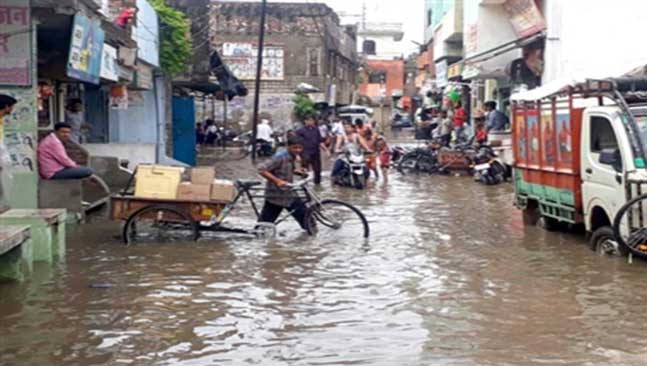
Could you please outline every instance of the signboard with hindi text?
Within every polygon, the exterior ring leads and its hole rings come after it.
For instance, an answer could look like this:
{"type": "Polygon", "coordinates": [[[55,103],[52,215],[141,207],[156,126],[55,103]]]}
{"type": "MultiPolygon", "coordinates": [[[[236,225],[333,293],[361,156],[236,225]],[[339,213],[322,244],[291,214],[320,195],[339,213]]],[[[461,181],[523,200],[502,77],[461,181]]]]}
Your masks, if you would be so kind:
{"type": "Polygon", "coordinates": [[[0,85],[31,85],[31,66],[32,62],[31,51],[31,17],[30,8],[28,0],[2,0],[0,3],[0,85]]]}
{"type": "Polygon", "coordinates": [[[67,76],[90,83],[99,84],[103,54],[103,49],[105,33],[101,28],[99,21],[90,19],[83,15],[77,13],[74,18],[74,22],[72,30],[71,41],[67,69],[67,76]]]}
{"type": "Polygon", "coordinates": [[[542,14],[541,13],[534,0],[505,0],[504,7],[509,15],[511,23],[517,36],[521,38],[530,36],[546,29],[546,23],[542,14]]]}
{"type": "MultiPolygon", "coordinates": [[[[222,50],[222,57],[229,68],[236,77],[241,80],[254,80],[256,77],[258,47],[249,43],[224,43],[222,50]]],[[[264,47],[263,51],[262,80],[284,80],[284,48],[280,46],[275,46],[269,45],[264,47]]]]}

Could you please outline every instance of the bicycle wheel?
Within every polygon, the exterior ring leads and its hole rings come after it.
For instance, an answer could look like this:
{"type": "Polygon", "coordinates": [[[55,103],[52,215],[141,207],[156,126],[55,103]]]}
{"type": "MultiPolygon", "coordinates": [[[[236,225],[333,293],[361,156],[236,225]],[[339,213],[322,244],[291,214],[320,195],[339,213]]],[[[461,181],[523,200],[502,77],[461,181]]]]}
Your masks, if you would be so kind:
{"type": "Polygon", "coordinates": [[[323,200],[320,204],[311,207],[306,215],[306,222],[307,230],[310,235],[323,237],[325,238],[336,237],[341,233],[344,237],[348,236],[354,238],[360,237],[368,238],[370,234],[370,230],[368,222],[365,216],[359,209],[354,206],[344,202],[335,200],[323,200]]]}
{"type": "Polygon", "coordinates": [[[165,206],[149,206],[141,209],[132,214],[128,219],[124,225],[122,235],[123,241],[126,245],[144,243],[159,243],[196,241],[199,236],[198,224],[190,218],[186,213],[173,207],[165,206]]]}
{"type": "Polygon", "coordinates": [[[630,253],[642,259],[647,259],[647,195],[641,195],[629,201],[620,209],[613,222],[613,235],[617,244],[620,254],[623,255],[630,253]]]}

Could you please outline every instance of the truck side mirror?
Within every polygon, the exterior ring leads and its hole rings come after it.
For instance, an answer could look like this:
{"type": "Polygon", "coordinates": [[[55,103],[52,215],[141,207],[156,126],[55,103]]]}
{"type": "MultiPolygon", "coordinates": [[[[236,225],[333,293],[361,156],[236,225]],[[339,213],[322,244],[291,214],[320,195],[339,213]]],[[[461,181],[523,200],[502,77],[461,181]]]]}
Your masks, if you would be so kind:
{"type": "Polygon", "coordinates": [[[599,161],[602,164],[612,166],[616,171],[621,172],[622,170],[622,162],[620,153],[619,149],[603,149],[600,154],[599,161]]]}

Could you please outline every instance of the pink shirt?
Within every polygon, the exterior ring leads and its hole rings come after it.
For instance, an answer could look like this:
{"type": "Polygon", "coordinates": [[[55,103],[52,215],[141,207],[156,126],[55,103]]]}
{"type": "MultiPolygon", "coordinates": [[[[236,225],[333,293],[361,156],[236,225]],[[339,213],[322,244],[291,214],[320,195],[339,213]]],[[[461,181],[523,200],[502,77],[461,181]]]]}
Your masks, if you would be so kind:
{"type": "Polygon", "coordinates": [[[77,167],[76,163],[70,159],[66,152],[64,145],[53,132],[41,141],[38,147],[38,159],[40,176],[44,179],[50,179],[58,172],[66,168],[72,168],[77,167]]]}

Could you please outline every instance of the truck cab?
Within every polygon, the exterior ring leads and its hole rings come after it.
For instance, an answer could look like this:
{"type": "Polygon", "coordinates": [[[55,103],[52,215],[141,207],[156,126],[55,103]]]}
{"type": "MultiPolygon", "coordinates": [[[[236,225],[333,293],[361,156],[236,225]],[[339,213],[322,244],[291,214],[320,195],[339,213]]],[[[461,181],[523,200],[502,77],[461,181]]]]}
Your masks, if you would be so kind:
{"type": "Polygon", "coordinates": [[[635,195],[640,194],[647,180],[647,171],[645,167],[645,132],[647,128],[647,104],[637,103],[636,92],[637,85],[644,86],[644,78],[632,82],[625,80],[587,81],[558,88],[552,88],[552,93],[542,96],[536,92],[513,96],[513,135],[516,205],[523,210],[525,223],[534,224],[540,220],[549,229],[558,228],[562,224],[583,224],[590,237],[591,247],[602,254],[625,254],[614,240],[611,225],[620,208],[635,195]]]}

